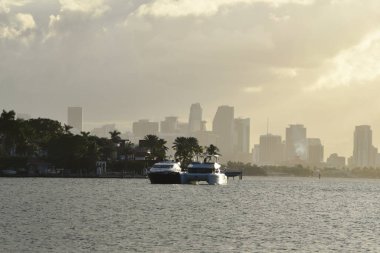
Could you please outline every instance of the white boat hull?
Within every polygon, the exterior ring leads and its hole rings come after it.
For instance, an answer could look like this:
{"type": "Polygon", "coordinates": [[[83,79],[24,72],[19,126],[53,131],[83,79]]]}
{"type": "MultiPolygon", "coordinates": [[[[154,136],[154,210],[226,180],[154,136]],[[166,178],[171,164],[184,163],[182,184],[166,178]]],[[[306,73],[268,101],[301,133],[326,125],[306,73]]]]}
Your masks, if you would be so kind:
{"type": "Polygon", "coordinates": [[[181,183],[184,184],[192,184],[197,182],[204,181],[208,183],[210,185],[226,185],[227,183],[227,177],[225,174],[221,173],[214,174],[214,173],[185,173],[181,174],[181,183]]]}

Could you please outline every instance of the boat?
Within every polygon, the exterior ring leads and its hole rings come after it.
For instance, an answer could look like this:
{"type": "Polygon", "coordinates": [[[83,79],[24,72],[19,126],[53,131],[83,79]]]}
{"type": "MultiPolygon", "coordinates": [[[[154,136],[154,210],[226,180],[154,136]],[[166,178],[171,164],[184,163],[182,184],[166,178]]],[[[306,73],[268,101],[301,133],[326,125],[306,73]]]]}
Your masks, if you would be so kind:
{"type": "Polygon", "coordinates": [[[217,161],[218,156],[214,156],[215,160],[214,162],[210,162],[212,156],[207,156],[203,162],[191,162],[187,168],[187,172],[182,174],[182,184],[197,184],[201,181],[206,181],[210,185],[223,185],[227,184],[227,177],[221,170],[221,165],[217,161]]]}
{"type": "Polygon", "coordinates": [[[151,184],[180,184],[181,182],[181,178],[182,170],[179,163],[172,161],[162,161],[164,162],[155,163],[150,169],[147,174],[148,174],[148,178],[150,179],[151,184]]]}

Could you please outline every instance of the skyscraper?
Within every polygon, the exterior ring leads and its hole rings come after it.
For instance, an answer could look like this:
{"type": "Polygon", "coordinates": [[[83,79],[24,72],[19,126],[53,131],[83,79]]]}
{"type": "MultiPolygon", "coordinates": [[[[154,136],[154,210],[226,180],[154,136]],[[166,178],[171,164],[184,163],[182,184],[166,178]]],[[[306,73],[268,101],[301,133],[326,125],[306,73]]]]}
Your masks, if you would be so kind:
{"type": "Polygon", "coordinates": [[[308,164],[312,165],[313,166],[318,166],[322,164],[324,155],[324,148],[322,144],[321,145],[321,140],[317,138],[309,138],[307,139],[308,143],[308,164]]]}
{"type": "Polygon", "coordinates": [[[354,134],[354,140],[353,161],[353,165],[357,167],[370,167],[375,166],[376,156],[377,150],[372,144],[372,131],[370,126],[366,125],[362,125],[360,126],[356,126],[354,134]]]}
{"type": "Polygon", "coordinates": [[[287,128],[286,129],[286,157],[288,161],[294,161],[299,159],[304,160],[308,159],[307,158],[307,149],[306,128],[302,125],[299,124],[295,125],[291,125],[287,128]]]}
{"type": "Polygon", "coordinates": [[[150,134],[154,135],[158,135],[159,127],[159,123],[157,122],[151,122],[148,120],[146,120],[142,119],[144,120],[140,120],[137,122],[133,122],[132,131],[135,136],[141,137],[145,137],[145,136],[150,134]]]}
{"type": "Polygon", "coordinates": [[[337,168],[339,169],[344,168],[346,164],[345,157],[341,156],[338,156],[338,154],[334,153],[328,157],[326,161],[327,167],[333,168],[337,168]]]}
{"type": "Polygon", "coordinates": [[[249,118],[241,119],[243,118],[238,118],[234,120],[235,140],[234,145],[235,143],[234,151],[240,153],[249,153],[250,147],[250,120],[249,118]]]}
{"type": "Polygon", "coordinates": [[[74,131],[78,132],[82,131],[82,107],[68,107],[68,119],[67,124],[72,127],[74,131]]]}
{"type": "Polygon", "coordinates": [[[260,136],[260,141],[259,164],[261,165],[278,165],[282,162],[283,158],[283,144],[280,136],[268,134],[260,136]]]}
{"type": "Polygon", "coordinates": [[[223,105],[224,106],[219,106],[213,120],[213,132],[219,136],[219,140],[217,145],[224,156],[231,154],[233,150],[234,125],[234,107],[223,105]]]}
{"type": "Polygon", "coordinates": [[[202,129],[202,109],[200,103],[194,103],[196,104],[192,104],[190,108],[189,121],[189,131],[190,133],[203,130],[202,129]]]}
{"type": "Polygon", "coordinates": [[[162,120],[160,125],[161,127],[161,133],[174,133],[178,132],[178,117],[172,116],[168,117],[167,116],[163,122],[162,120]]]}

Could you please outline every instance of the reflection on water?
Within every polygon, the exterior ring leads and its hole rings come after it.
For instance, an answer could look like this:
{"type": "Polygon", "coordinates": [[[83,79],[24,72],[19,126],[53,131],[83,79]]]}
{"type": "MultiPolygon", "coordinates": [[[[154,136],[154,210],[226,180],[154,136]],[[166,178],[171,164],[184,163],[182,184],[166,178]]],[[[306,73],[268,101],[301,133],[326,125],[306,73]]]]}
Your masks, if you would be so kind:
{"type": "Polygon", "coordinates": [[[0,252],[76,252],[80,251],[119,252],[260,252],[289,251],[342,251],[346,252],[373,251],[380,251],[380,181],[373,180],[290,178],[247,178],[231,181],[225,186],[191,185],[151,185],[146,179],[76,179],[18,178],[0,178],[0,252]]]}

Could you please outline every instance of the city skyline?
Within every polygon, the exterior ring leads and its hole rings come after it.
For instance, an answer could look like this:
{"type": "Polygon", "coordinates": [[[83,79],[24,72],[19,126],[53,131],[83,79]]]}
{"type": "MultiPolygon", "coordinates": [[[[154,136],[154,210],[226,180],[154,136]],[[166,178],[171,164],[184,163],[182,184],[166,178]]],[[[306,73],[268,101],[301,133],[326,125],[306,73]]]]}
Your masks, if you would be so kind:
{"type": "MultiPolygon", "coordinates": [[[[172,116],[165,116],[161,119],[157,117],[155,121],[146,117],[120,122],[118,123],[114,121],[104,122],[93,124],[88,124],[85,119],[86,109],[84,108],[83,125],[83,131],[98,133],[99,136],[107,137],[109,131],[118,130],[125,134],[132,133],[134,124],[140,121],[147,121],[151,123],[157,123],[157,129],[156,134],[161,133],[161,122],[167,118],[175,118],[180,123],[188,123],[189,119],[189,113],[183,117],[173,116],[173,114],[168,114],[172,116]],[[102,128],[107,130],[99,130],[102,128]]],[[[286,129],[292,126],[299,126],[306,127],[307,131],[309,131],[309,129],[306,125],[297,123],[295,124],[289,123],[282,128],[278,134],[271,131],[272,127],[267,118],[265,132],[260,132],[254,131],[257,126],[250,124],[250,135],[252,136],[250,139],[250,153],[256,144],[260,144],[260,138],[268,134],[270,135],[279,136],[285,141],[286,137],[286,129]]],[[[353,155],[354,145],[354,140],[352,137],[354,130],[357,126],[356,126],[352,126],[351,132],[351,136],[347,136],[348,142],[351,143],[347,153],[340,152],[331,148],[326,145],[326,141],[317,134],[313,134],[313,136],[318,138],[323,142],[324,150],[324,160],[326,160],[330,155],[337,154],[346,158],[347,159],[353,155]]],[[[207,122],[206,130],[212,131],[212,119],[207,120],[204,117],[202,122],[207,122]]],[[[26,116],[29,118],[38,118],[32,114],[23,112],[16,112],[16,115],[26,116]]],[[[74,107],[67,106],[66,111],[65,120],[59,121],[63,123],[68,124],[67,108],[83,108],[78,106],[74,107]]],[[[377,143],[375,137],[372,137],[372,142],[374,147],[377,147],[377,143]]],[[[245,118],[241,114],[235,119],[245,118]]],[[[358,126],[369,126],[365,124],[359,124],[358,126]]],[[[373,134],[371,135],[376,136],[376,128],[373,134]]],[[[217,111],[216,111],[212,118],[214,118],[217,111]]],[[[202,103],[194,103],[200,105],[202,103]]],[[[202,108],[202,114],[204,111],[202,106],[202,108]]],[[[310,139],[309,137],[304,140],[310,139]]],[[[236,108],[233,105],[232,108],[236,108]]]]}
{"type": "Polygon", "coordinates": [[[195,102],[201,103],[204,110],[203,116],[209,123],[209,128],[217,107],[222,104],[234,105],[237,115],[251,118],[252,143],[257,143],[261,134],[266,132],[266,120],[270,118],[270,133],[284,136],[284,128],[290,124],[302,124],[308,128],[308,133],[323,140],[327,154],[334,152],[348,156],[352,151],[352,129],[359,124],[371,125],[374,131],[374,146],[380,146],[380,113],[376,110],[380,105],[376,95],[380,93],[380,73],[377,59],[380,54],[380,32],[378,26],[380,18],[376,10],[380,8],[380,2],[373,0],[365,1],[307,0],[303,1],[283,0],[206,1],[194,0],[189,7],[184,0],[116,1],[63,0],[59,1],[3,1],[0,5],[0,79],[0,108],[27,113],[35,117],[53,118],[65,123],[67,105],[79,105],[85,108],[84,129],[91,129],[109,123],[128,126],[135,120],[146,118],[157,121],[171,115],[178,116],[180,120],[188,119],[188,105],[195,102]]]}

